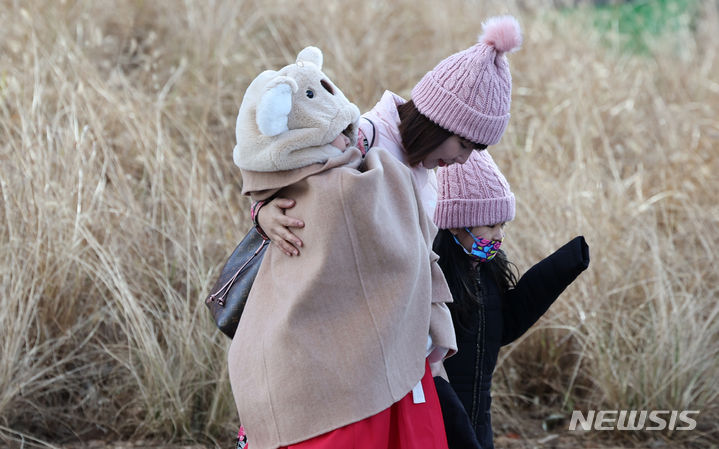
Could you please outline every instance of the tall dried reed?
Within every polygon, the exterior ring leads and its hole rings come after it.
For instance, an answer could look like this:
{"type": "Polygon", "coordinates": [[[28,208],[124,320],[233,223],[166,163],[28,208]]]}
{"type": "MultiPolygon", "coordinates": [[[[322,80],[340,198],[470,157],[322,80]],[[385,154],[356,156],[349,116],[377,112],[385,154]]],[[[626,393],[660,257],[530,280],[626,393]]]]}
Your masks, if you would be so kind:
{"type": "Polygon", "coordinates": [[[707,6],[679,32],[658,39],[647,56],[619,51],[618,35],[593,29],[587,10],[567,14],[551,8],[528,8],[524,2],[433,1],[354,2],[197,0],[144,2],[5,0],[0,11],[0,194],[0,438],[12,444],[20,440],[39,446],[71,438],[157,438],[177,440],[214,440],[225,447],[236,424],[225,364],[226,339],[215,330],[202,302],[217,267],[249,226],[248,200],[240,196],[241,180],[231,161],[235,115],[245,87],[260,70],[285,65],[305,45],[317,45],[324,50],[326,71],[364,111],[388,88],[407,97],[413,84],[440,59],[473,43],[484,17],[509,11],[519,17],[525,32],[525,46],[511,57],[514,89],[511,124],[502,142],[491,150],[518,197],[518,212],[507,239],[507,252],[523,270],[576,234],[585,234],[591,248],[592,265],[527,336],[503,352],[497,376],[497,428],[517,428],[520,409],[567,411],[575,409],[699,409],[699,431],[666,437],[705,440],[718,416],[719,375],[718,222],[719,73],[715,32],[719,24],[716,7],[707,6]]]}

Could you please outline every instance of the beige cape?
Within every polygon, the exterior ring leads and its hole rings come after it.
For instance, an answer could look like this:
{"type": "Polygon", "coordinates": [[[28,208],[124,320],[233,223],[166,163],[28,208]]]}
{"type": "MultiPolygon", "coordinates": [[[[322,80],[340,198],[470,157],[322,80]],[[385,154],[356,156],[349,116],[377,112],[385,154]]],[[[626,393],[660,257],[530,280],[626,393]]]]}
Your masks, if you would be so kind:
{"type": "Polygon", "coordinates": [[[300,257],[288,257],[273,245],[269,246],[229,351],[229,365],[232,388],[240,418],[247,431],[253,449],[270,449],[299,442],[376,414],[405,396],[423,376],[428,332],[437,345],[456,350],[454,331],[446,304],[452,297],[431,248],[437,229],[425,213],[408,168],[384,150],[374,147],[363,161],[358,150],[354,147],[325,163],[283,172],[243,172],[243,191],[252,194],[254,200],[265,198],[281,189],[280,195],[297,201],[291,212],[305,221],[305,226],[295,232],[304,243],[300,257]]]}

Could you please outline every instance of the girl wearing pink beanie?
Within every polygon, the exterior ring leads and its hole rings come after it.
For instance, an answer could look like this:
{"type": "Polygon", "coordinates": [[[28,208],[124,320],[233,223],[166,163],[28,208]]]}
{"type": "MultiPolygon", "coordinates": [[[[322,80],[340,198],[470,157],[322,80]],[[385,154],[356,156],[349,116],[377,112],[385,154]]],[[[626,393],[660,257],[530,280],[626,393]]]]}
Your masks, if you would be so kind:
{"type": "Polygon", "coordinates": [[[473,152],[466,164],[440,168],[437,174],[439,187],[437,207],[434,214],[434,222],[440,230],[435,239],[433,249],[440,257],[439,262],[453,296],[453,302],[449,304],[455,329],[458,348],[457,354],[443,362],[447,376],[434,378],[443,412],[449,448],[493,448],[490,408],[492,377],[500,347],[514,341],[528,330],[544,313],[563,291],[589,264],[588,246],[582,236],[577,237],[531,268],[518,281],[515,267],[500,248],[505,235],[504,225],[515,217],[515,198],[506,180],[487,151],[473,152]]]}
{"type": "MultiPolygon", "coordinates": [[[[409,167],[420,191],[420,197],[431,218],[437,201],[437,182],[433,168],[465,163],[474,150],[481,150],[498,143],[508,123],[511,98],[511,77],[506,54],[519,49],[522,39],[520,27],[514,16],[493,17],[483,23],[483,32],[476,44],[443,60],[423,77],[412,90],[412,98],[408,101],[387,90],[379,102],[360,119],[358,145],[365,154],[371,147],[383,147],[409,167]]],[[[294,206],[293,199],[276,198],[266,203],[253,206],[253,219],[259,228],[288,255],[298,255],[302,242],[290,229],[304,226],[303,221],[285,214],[286,210],[294,206]]]]}

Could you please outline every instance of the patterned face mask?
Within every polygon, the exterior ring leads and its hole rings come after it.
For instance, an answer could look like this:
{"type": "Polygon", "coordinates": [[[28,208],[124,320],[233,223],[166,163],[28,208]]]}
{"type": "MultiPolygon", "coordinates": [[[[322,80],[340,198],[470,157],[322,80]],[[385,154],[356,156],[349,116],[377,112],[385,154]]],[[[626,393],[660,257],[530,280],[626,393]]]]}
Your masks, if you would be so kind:
{"type": "Polygon", "coordinates": [[[497,254],[503,240],[490,240],[476,237],[470,230],[469,228],[464,228],[474,240],[471,250],[469,251],[461,244],[457,238],[453,235],[455,241],[469,257],[478,262],[486,262],[492,259],[497,254]]]}

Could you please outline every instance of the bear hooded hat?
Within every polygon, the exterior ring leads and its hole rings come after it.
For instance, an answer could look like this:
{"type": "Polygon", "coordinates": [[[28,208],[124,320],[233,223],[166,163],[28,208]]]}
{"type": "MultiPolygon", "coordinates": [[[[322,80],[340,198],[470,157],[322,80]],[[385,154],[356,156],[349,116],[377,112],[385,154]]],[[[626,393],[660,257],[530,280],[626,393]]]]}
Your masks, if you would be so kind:
{"type": "Polygon", "coordinates": [[[267,70],[254,79],[246,90],[236,121],[236,135],[237,143],[233,151],[233,161],[240,169],[258,172],[272,172],[290,170],[324,162],[340,154],[344,151],[329,144],[341,133],[345,133],[354,147],[356,143],[357,125],[360,116],[358,107],[350,102],[322,71],[323,55],[317,47],[307,47],[299,53],[295,63],[286,66],[278,71],[267,70]]]}

